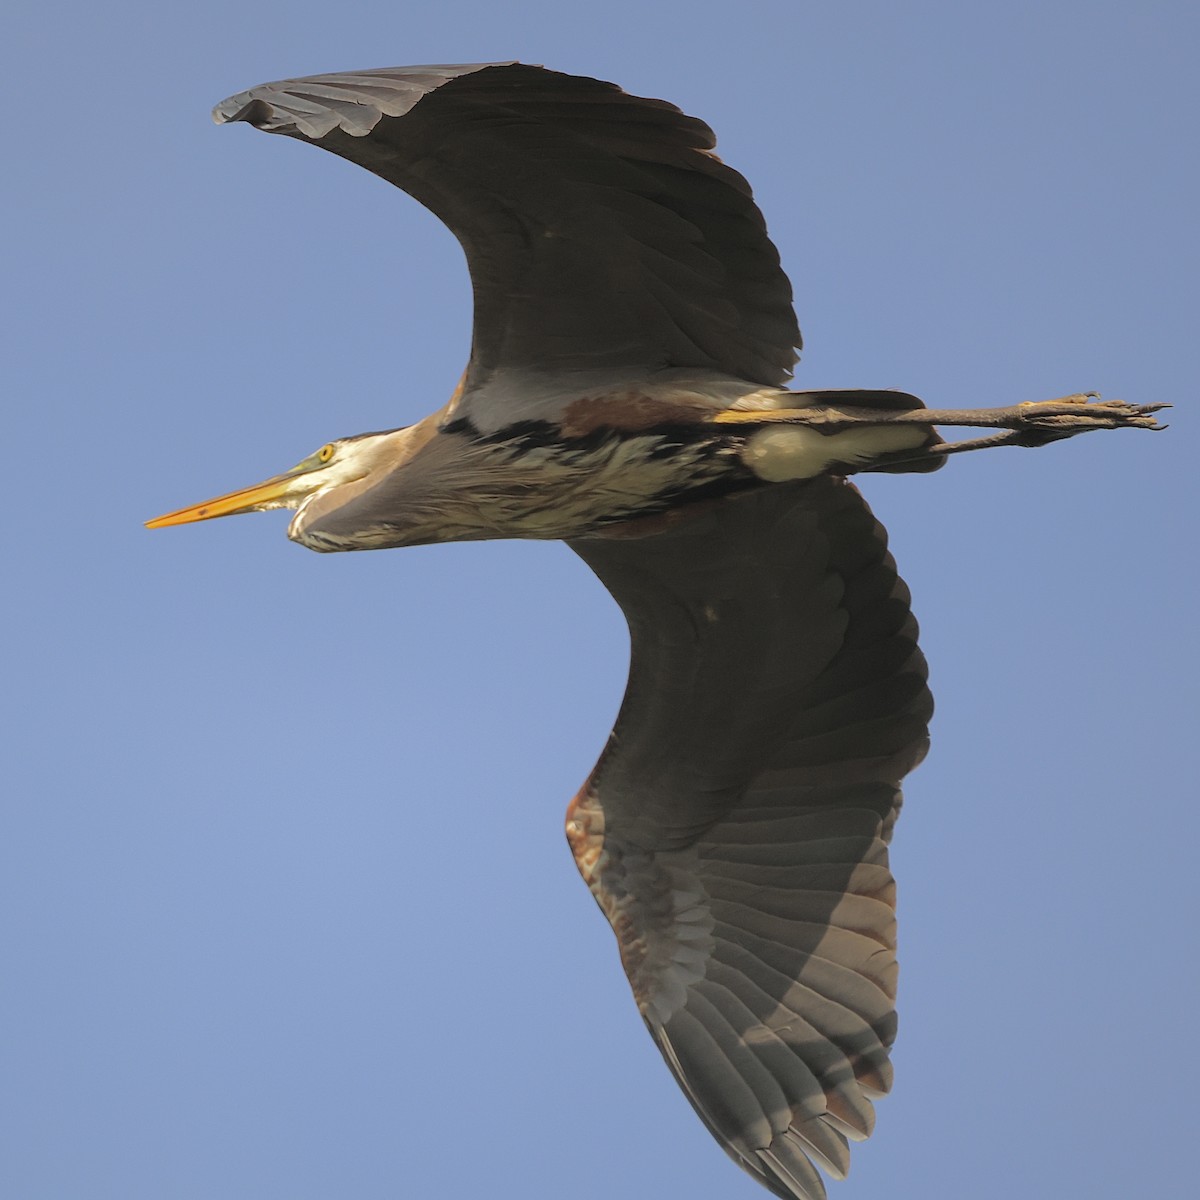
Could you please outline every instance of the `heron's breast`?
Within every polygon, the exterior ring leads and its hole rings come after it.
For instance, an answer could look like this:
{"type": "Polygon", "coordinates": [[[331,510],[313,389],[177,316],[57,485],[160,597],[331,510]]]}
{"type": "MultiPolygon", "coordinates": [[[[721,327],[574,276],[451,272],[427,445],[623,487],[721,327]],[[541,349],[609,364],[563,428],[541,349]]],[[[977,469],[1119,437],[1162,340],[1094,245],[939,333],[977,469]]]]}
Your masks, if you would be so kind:
{"type": "Polygon", "coordinates": [[[383,548],[454,541],[512,538],[545,540],[566,539],[594,534],[608,526],[659,513],[706,496],[753,484],[757,479],[743,463],[736,448],[742,439],[722,431],[692,427],[664,428],[637,433],[599,429],[577,437],[564,437],[560,428],[541,422],[528,422],[484,437],[467,428],[444,429],[415,455],[379,481],[363,481],[340,497],[333,491],[297,514],[288,535],[310,548],[325,551],[383,548]]]}
{"type": "Polygon", "coordinates": [[[605,526],[662,511],[695,498],[698,493],[731,485],[746,474],[737,454],[716,437],[697,438],[685,431],[665,430],[633,435],[599,431],[583,438],[542,442],[535,436],[516,437],[499,448],[493,468],[477,481],[474,514],[499,536],[555,539],[583,536],[605,526]]]}

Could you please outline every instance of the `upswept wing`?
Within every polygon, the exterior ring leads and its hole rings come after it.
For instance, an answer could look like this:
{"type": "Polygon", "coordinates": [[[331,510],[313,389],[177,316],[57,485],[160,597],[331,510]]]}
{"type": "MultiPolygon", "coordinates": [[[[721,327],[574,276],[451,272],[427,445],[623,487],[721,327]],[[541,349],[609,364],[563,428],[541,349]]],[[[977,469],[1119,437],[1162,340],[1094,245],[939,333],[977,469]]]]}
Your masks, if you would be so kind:
{"type": "Polygon", "coordinates": [[[475,325],[462,405],[485,388],[536,394],[538,376],[550,384],[551,394],[573,374],[630,380],[671,368],[709,370],[767,386],[788,380],[800,340],[787,281],[747,182],[710,152],[716,141],[709,127],[664,101],[629,96],[613,84],[515,63],[382,69],[283,81],[251,89],[221,103],[213,112],[216,122],[245,121],[261,129],[306,140],[367,168],[413,196],[447,223],[465,249],[474,291],[475,325]]]}
{"type": "Polygon", "coordinates": [[[837,1178],[848,1169],[848,1139],[866,1138],[873,1125],[872,1098],[889,1090],[896,972],[894,890],[885,848],[900,804],[899,781],[924,756],[932,704],[907,592],[886,549],[886,536],[855,489],[840,478],[821,478],[718,501],[656,535],[571,542],[621,604],[631,628],[632,660],[627,693],[609,745],[568,813],[567,833],[581,870],[617,933],[624,966],[650,1031],[694,1107],[729,1154],[781,1197],[813,1199],[825,1195],[814,1161],[837,1178]]]}

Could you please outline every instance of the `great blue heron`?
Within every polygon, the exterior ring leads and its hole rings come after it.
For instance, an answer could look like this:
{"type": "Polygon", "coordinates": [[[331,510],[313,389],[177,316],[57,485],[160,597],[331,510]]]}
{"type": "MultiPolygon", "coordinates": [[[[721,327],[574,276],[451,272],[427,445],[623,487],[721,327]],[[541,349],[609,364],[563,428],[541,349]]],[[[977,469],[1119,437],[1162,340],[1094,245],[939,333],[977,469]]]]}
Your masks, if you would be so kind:
{"type": "Polygon", "coordinates": [[[880,526],[846,476],[863,470],[930,470],[956,451],[1008,443],[1035,445],[1095,428],[1153,427],[1155,405],[1089,404],[1086,397],[979,412],[926,410],[914,396],[888,391],[785,391],[800,341],[788,283],[746,181],[715,156],[710,128],[664,101],[636,98],[607,83],[513,63],[375,70],[286,81],[252,89],[219,104],[214,117],[306,140],[362,165],[420,200],[449,226],[465,248],[475,296],[471,361],[447,406],[411,427],[332,441],[282,476],[149,522],[151,528],[280,506],[296,510],[287,535],[316,551],[372,549],[454,540],[512,537],[565,539],[616,597],[629,621],[633,653],[627,693],[606,750],[567,812],[566,833],[578,866],[614,931],[637,1004],[656,1043],[698,1114],[731,1157],[779,1197],[824,1196],[815,1163],[836,1178],[848,1170],[848,1143],[872,1132],[874,1099],[890,1089],[895,989],[894,886],[886,857],[904,775],[924,757],[931,703],[915,622],[880,526]],[[947,445],[933,425],[993,426],[1004,432],[947,445]]]}

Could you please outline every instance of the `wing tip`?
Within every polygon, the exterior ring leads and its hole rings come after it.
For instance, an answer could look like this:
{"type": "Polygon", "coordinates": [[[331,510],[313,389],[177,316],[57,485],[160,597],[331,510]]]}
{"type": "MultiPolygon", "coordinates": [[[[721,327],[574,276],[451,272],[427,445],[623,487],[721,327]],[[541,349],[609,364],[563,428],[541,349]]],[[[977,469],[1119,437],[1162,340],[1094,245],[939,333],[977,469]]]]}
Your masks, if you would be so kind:
{"type": "MultiPolygon", "coordinates": [[[[305,107],[312,110],[299,115],[288,101],[306,85],[344,85],[357,81],[369,84],[407,75],[411,78],[426,76],[435,78],[437,82],[426,90],[426,94],[457,78],[487,69],[519,67],[537,70],[547,70],[542,64],[505,60],[470,64],[448,65],[437,64],[369,69],[292,78],[260,85],[224,99],[212,109],[212,118],[215,124],[245,122],[268,132],[288,132],[296,130],[310,137],[326,132],[327,116],[335,116],[330,128],[338,124],[353,135],[368,131],[357,122],[351,122],[352,128],[319,103],[314,106],[310,97],[305,107]],[[317,120],[304,120],[315,115],[317,120]]],[[[385,112],[375,111],[372,126],[385,112]]],[[[346,98],[368,108],[355,98],[346,98]]]]}
{"type": "Polygon", "coordinates": [[[213,108],[211,114],[214,124],[220,125],[240,121],[244,121],[258,126],[268,120],[274,111],[266,101],[254,98],[248,92],[224,99],[213,108]]]}

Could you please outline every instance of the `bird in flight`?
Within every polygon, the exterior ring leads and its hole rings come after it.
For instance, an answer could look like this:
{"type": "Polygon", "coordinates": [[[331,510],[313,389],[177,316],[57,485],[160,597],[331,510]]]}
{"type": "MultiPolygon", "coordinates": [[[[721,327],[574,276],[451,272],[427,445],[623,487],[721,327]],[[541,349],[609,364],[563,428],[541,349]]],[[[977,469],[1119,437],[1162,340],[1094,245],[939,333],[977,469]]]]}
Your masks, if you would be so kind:
{"type": "Polygon", "coordinates": [[[565,539],[621,604],[633,646],[627,691],[606,749],[566,812],[566,835],[580,872],[616,934],[622,963],[648,1030],[693,1107],[729,1156],[780,1198],[815,1200],[826,1193],[816,1166],[838,1179],[849,1169],[849,1143],[871,1134],[875,1100],[890,1089],[896,976],[894,886],[887,859],[903,778],[925,756],[932,703],[908,593],[887,550],[885,532],[847,476],[868,471],[928,472],[956,453],[1003,445],[1037,446],[1094,429],[1155,426],[1155,406],[1092,402],[1091,394],[991,410],[929,410],[910,394],[881,390],[788,391],[800,341],[790,286],[745,179],[715,156],[712,130],[667,102],[628,95],[613,84],[515,63],[375,69],[256,86],[219,104],[213,117],[308,141],[362,166],[410,194],[442,219],[464,247],[475,297],[471,360],[446,406],[412,426],[336,439],[273,479],[148,521],[155,528],[244,512],[292,508],[288,537],[323,553],[491,538],[565,539]],[[937,426],[990,427],[989,435],[946,443],[937,426]]]}

